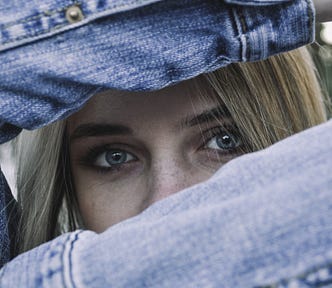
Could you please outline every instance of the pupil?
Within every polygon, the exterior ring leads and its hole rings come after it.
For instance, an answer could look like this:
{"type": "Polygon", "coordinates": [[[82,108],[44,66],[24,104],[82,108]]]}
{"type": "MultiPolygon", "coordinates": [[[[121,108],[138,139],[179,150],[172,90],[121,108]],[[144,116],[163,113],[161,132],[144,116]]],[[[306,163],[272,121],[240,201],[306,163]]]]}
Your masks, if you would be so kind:
{"type": "Polygon", "coordinates": [[[227,135],[226,135],[222,137],[222,142],[227,145],[230,144],[231,140],[231,138],[227,135]]]}
{"type": "Polygon", "coordinates": [[[123,163],[126,159],[126,154],[123,152],[109,152],[106,154],[106,158],[107,162],[112,165],[117,164],[123,163]]]}
{"type": "Polygon", "coordinates": [[[220,137],[217,138],[217,144],[220,148],[225,149],[230,149],[235,147],[235,142],[233,138],[229,135],[225,134],[220,137]]]}

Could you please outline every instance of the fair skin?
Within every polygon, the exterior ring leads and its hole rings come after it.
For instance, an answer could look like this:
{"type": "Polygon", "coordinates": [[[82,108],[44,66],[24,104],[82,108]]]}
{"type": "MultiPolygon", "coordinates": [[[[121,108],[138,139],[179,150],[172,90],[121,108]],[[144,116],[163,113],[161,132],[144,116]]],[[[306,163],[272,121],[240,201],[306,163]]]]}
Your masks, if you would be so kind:
{"type": "Polygon", "coordinates": [[[85,227],[98,233],[121,221],[136,215],[154,203],[185,188],[208,179],[221,166],[241,153],[242,146],[240,138],[230,126],[232,122],[226,112],[218,112],[221,105],[212,101],[202,100],[198,95],[194,95],[191,81],[184,82],[155,92],[134,92],[106,91],[94,96],[82,110],[70,117],[67,130],[70,141],[71,166],[78,203],[85,227]]]}

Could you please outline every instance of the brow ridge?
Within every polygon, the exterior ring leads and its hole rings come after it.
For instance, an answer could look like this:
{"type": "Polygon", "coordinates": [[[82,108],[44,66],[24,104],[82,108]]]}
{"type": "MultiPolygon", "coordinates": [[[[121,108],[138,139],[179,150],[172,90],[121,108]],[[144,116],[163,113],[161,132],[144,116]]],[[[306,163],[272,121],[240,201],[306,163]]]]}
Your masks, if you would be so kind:
{"type": "Polygon", "coordinates": [[[182,121],[182,127],[190,127],[210,122],[224,118],[229,118],[231,117],[230,113],[226,107],[225,105],[223,105],[204,111],[198,115],[187,117],[182,121]]]}
{"type": "Polygon", "coordinates": [[[115,135],[132,135],[133,133],[132,129],[126,126],[117,124],[99,123],[86,123],[78,126],[73,132],[70,137],[71,142],[72,141],[80,138],[93,137],[97,137],[115,135]]]}

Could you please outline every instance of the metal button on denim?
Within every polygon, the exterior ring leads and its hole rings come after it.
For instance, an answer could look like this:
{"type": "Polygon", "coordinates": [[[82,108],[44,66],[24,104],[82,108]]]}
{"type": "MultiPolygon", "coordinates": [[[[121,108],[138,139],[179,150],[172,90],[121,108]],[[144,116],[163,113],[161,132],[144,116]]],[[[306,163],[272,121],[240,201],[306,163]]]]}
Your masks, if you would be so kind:
{"type": "Polygon", "coordinates": [[[66,19],[71,23],[75,23],[81,21],[84,17],[82,11],[79,6],[74,5],[76,6],[70,6],[66,11],[66,19]]]}
{"type": "MultiPolygon", "coordinates": [[[[23,128],[34,129],[63,118],[80,108],[99,88],[127,90],[156,90],[164,87],[225,66],[232,62],[260,60],[276,53],[292,49],[308,43],[314,39],[314,13],[312,1],[304,0],[226,0],[222,1],[208,0],[171,0],[167,1],[155,0],[82,0],[78,2],[65,0],[36,0],[32,1],[18,0],[12,1],[0,0],[0,144],[16,136],[23,128]]],[[[8,204],[14,201],[9,192],[4,196],[5,180],[0,170],[0,204],[0,266],[9,260],[9,254],[8,204]]]]}
{"type": "Polygon", "coordinates": [[[252,6],[235,4],[236,0],[229,0],[235,3],[228,4],[224,1],[185,0],[181,1],[175,0],[164,1],[158,0],[94,0],[80,1],[56,0],[12,1],[15,5],[7,5],[5,0],[0,0],[0,70],[7,73],[0,72],[0,143],[7,141],[17,135],[21,128],[33,129],[67,116],[82,105],[94,94],[99,87],[124,90],[157,90],[164,87],[225,66],[232,62],[255,61],[280,52],[296,48],[313,40],[314,13],[312,2],[305,0],[288,1],[280,5],[264,5],[252,6]],[[24,4],[25,9],[19,9],[19,3],[24,4]],[[70,63],[81,63],[74,66],[70,63]]]}

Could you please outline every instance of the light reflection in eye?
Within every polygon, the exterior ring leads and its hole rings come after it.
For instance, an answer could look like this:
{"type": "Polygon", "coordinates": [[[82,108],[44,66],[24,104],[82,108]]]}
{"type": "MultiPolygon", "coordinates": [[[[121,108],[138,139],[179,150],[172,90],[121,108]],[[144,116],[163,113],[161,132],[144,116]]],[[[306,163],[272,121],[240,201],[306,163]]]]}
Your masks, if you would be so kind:
{"type": "Polygon", "coordinates": [[[229,132],[223,131],[221,133],[211,138],[206,145],[206,147],[212,149],[225,150],[229,150],[234,149],[238,147],[242,144],[240,139],[236,136],[229,132]]]}

